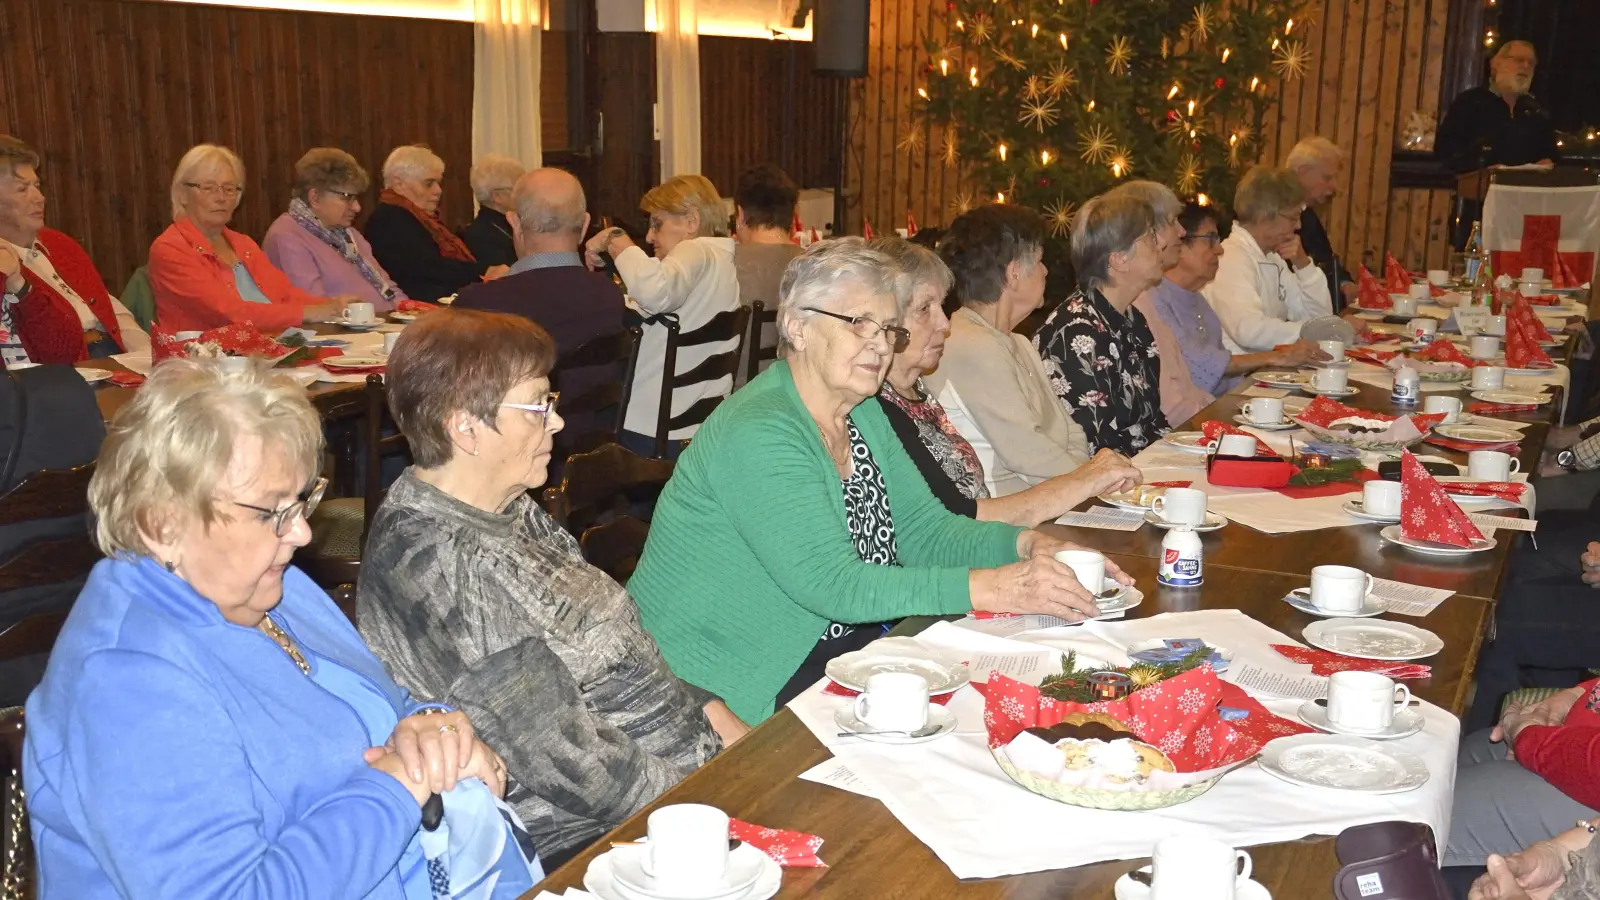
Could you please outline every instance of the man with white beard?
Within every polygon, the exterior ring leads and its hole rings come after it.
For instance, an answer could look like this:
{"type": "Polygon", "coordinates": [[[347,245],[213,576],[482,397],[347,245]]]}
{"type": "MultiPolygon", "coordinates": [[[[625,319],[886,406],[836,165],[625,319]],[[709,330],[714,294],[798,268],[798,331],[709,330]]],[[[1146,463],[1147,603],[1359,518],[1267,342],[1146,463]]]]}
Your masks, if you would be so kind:
{"type": "Polygon", "coordinates": [[[1451,172],[1462,173],[1490,166],[1513,166],[1534,163],[1550,165],[1559,157],[1553,123],[1548,113],[1529,92],[1537,63],[1536,51],[1530,42],[1516,40],[1505,42],[1490,61],[1490,84],[1468,89],[1455,98],[1438,130],[1434,149],[1451,172]]]}

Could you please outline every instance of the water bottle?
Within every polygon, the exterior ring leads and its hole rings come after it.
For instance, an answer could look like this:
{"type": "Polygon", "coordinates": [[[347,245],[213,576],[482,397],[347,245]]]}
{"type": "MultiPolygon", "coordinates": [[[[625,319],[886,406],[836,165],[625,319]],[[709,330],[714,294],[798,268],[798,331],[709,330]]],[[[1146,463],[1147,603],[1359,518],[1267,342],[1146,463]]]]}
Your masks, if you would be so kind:
{"type": "Polygon", "coordinates": [[[1159,584],[1174,587],[1193,587],[1203,584],[1203,550],[1200,538],[1190,527],[1179,527],[1170,528],[1162,542],[1162,555],[1158,573],[1159,584]]]}
{"type": "Polygon", "coordinates": [[[1406,366],[1399,369],[1394,376],[1394,382],[1391,395],[1391,402],[1398,406],[1414,406],[1418,403],[1420,395],[1420,377],[1415,369],[1406,366]]]}

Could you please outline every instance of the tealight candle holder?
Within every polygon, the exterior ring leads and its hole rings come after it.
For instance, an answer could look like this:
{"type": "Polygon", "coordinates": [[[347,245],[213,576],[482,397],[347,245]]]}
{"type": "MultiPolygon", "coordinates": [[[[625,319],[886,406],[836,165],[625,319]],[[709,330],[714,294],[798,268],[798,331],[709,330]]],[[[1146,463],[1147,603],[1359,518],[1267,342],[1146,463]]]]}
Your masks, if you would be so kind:
{"type": "Polygon", "coordinates": [[[1120,672],[1106,671],[1091,674],[1088,678],[1091,694],[1096,701],[1115,701],[1125,698],[1132,690],[1132,682],[1129,676],[1120,672]]]}

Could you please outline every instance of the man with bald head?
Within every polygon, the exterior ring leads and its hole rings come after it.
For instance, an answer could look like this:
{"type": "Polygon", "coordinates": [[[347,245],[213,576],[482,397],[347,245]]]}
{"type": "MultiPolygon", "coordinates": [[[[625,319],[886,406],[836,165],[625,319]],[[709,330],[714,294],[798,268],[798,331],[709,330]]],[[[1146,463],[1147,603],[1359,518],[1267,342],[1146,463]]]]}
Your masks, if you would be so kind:
{"type": "MultiPolygon", "coordinates": [[[[565,355],[590,340],[623,332],[625,304],[621,290],[608,277],[585,268],[579,248],[589,222],[585,196],[578,179],[561,169],[547,168],[530,171],[516,181],[506,215],[518,257],[507,275],[493,281],[473,284],[459,292],[454,307],[523,315],[542,326],[555,340],[558,354],[565,355]]],[[[620,378],[610,365],[567,372],[559,387],[571,400],[595,385],[620,378]]],[[[566,426],[556,442],[569,448],[581,445],[599,424],[589,416],[566,416],[566,426]]]]}

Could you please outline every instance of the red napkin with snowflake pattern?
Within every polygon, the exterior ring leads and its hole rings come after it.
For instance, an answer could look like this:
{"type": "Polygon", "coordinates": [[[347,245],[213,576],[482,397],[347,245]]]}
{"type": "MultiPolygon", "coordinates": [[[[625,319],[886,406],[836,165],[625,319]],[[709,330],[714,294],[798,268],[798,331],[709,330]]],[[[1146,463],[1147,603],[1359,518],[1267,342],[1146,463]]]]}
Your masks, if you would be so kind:
{"type": "Polygon", "coordinates": [[[1510,501],[1519,501],[1526,490],[1527,485],[1519,482],[1450,482],[1447,487],[1448,493],[1475,496],[1487,496],[1510,501]]]}
{"type": "Polygon", "coordinates": [[[1410,273],[1393,257],[1392,253],[1386,253],[1385,262],[1385,287],[1391,293],[1401,294],[1408,293],[1413,279],[1410,273]]]}
{"type": "Polygon", "coordinates": [[[1357,280],[1358,291],[1357,304],[1361,309],[1378,310],[1392,309],[1393,303],[1383,285],[1363,265],[1359,270],[1357,280]]]}
{"type": "Polygon", "coordinates": [[[1313,675],[1325,677],[1341,671],[1361,671],[1374,672],[1391,678],[1404,680],[1419,679],[1431,677],[1431,666],[1410,662],[1399,662],[1375,660],[1347,656],[1330,651],[1291,645],[1272,644],[1272,649],[1293,662],[1311,665],[1313,675]]]}
{"type": "Polygon", "coordinates": [[[1465,548],[1484,537],[1456,502],[1448,496],[1443,485],[1426,472],[1421,463],[1408,451],[1402,451],[1401,534],[1409,539],[1430,541],[1465,548]]]}
{"type": "Polygon", "coordinates": [[[443,308],[436,304],[407,298],[399,301],[396,306],[396,311],[410,313],[424,313],[433,311],[443,308]]]}
{"type": "Polygon", "coordinates": [[[1488,361],[1474,359],[1465,353],[1451,341],[1442,339],[1435,341],[1423,350],[1410,354],[1413,359],[1435,362],[1443,362],[1456,363],[1469,367],[1489,365],[1488,361]]]}
{"type": "Polygon", "coordinates": [[[825,840],[819,836],[801,832],[765,827],[730,817],[729,832],[730,836],[760,850],[783,867],[826,867],[817,854],[825,840]]]}
{"type": "Polygon", "coordinates": [[[1544,368],[1553,367],[1553,362],[1540,345],[1540,341],[1549,339],[1548,332],[1538,320],[1526,298],[1519,297],[1512,305],[1507,315],[1507,327],[1505,356],[1507,365],[1513,368],[1544,368]]]}
{"type": "Polygon", "coordinates": [[[128,370],[120,370],[113,372],[108,380],[113,384],[122,387],[136,387],[143,384],[146,380],[145,376],[139,374],[128,370]]]}

